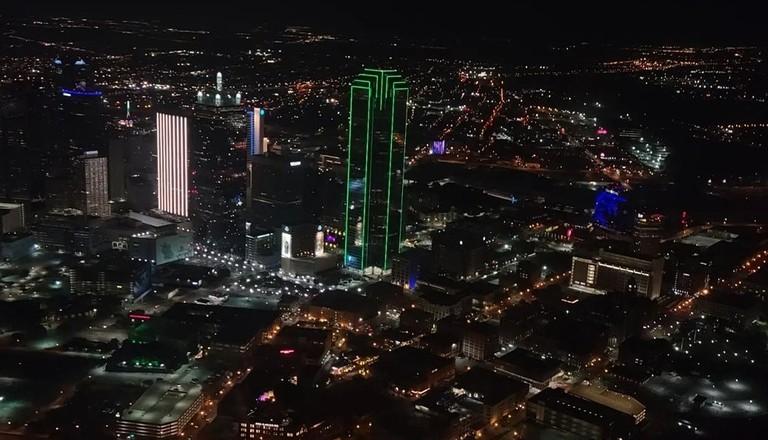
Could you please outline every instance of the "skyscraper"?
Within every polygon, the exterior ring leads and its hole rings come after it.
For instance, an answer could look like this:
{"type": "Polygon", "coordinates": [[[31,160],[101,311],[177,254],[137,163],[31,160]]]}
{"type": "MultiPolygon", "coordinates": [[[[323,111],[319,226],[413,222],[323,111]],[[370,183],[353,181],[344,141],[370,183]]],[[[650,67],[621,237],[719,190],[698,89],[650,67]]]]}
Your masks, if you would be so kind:
{"type": "Polygon", "coordinates": [[[345,266],[371,274],[381,273],[390,269],[392,256],[398,252],[404,232],[403,215],[403,178],[405,163],[408,87],[403,78],[393,70],[366,69],[351,83],[347,162],[344,261],[345,266]]]}
{"type": "Polygon", "coordinates": [[[250,198],[248,202],[251,213],[251,220],[261,228],[277,228],[286,223],[310,221],[305,216],[304,208],[306,185],[310,172],[309,164],[299,158],[269,153],[252,156],[250,163],[250,173],[249,192],[250,198]]]}
{"type": "Polygon", "coordinates": [[[188,147],[188,126],[187,117],[165,113],[157,112],[156,119],[157,135],[156,139],[157,151],[157,176],[158,182],[157,186],[158,208],[165,212],[183,217],[187,217],[189,213],[188,188],[189,184],[188,147]]]}
{"type": "Polygon", "coordinates": [[[248,111],[248,153],[249,157],[267,152],[264,143],[264,126],[263,128],[265,112],[263,108],[253,108],[248,111]]]}
{"type": "Polygon", "coordinates": [[[87,151],[81,158],[81,167],[82,173],[80,185],[81,185],[81,204],[80,209],[87,215],[105,217],[109,216],[111,212],[109,203],[108,180],[108,162],[106,157],[99,155],[98,151],[87,151]]]}
{"type": "Polygon", "coordinates": [[[192,173],[191,190],[191,219],[196,239],[200,242],[224,252],[242,253],[244,246],[244,238],[242,233],[243,217],[246,205],[247,168],[246,115],[241,102],[241,92],[224,88],[222,73],[218,72],[216,78],[216,87],[199,91],[194,106],[194,131],[195,135],[191,160],[192,173]]]}

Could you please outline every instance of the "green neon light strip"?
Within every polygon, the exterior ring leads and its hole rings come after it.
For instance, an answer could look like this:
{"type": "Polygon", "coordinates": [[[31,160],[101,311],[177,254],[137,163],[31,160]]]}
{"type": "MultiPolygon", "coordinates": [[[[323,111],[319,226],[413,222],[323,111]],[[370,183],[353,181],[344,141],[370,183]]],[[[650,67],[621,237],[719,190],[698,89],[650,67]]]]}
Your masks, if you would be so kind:
{"type": "Polygon", "coordinates": [[[370,233],[370,204],[372,200],[369,196],[372,186],[371,178],[375,128],[376,122],[376,100],[380,111],[384,109],[384,104],[391,93],[391,100],[389,132],[389,149],[387,181],[387,197],[384,244],[383,269],[387,270],[391,264],[388,257],[390,246],[390,218],[392,214],[392,177],[395,142],[395,125],[397,92],[405,92],[406,104],[404,119],[400,198],[400,227],[397,239],[399,252],[402,246],[402,240],[404,236],[404,173],[405,169],[408,111],[407,106],[408,88],[401,75],[396,74],[394,70],[372,69],[366,69],[351,83],[349,119],[347,178],[345,220],[345,234],[344,257],[346,266],[349,258],[349,243],[353,226],[350,222],[357,224],[357,216],[353,215],[350,221],[351,182],[353,162],[352,149],[363,145],[354,145],[353,139],[354,109],[355,93],[367,91],[367,112],[365,142],[365,153],[363,167],[363,204],[361,240],[362,243],[359,268],[364,270],[369,260],[368,255],[370,233]]]}
{"type": "Polygon", "coordinates": [[[380,71],[375,71],[374,69],[373,73],[363,73],[358,76],[370,77],[375,79],[375,83],[374,92],[373,99],[379,101],[379,108],[381,111],[383,103],[382,98],[383,78],[380,71]]]}
{"type": "Polygon", "coordinates": [[[404,135],[402,156],[403,156],[401,172],[401,190],[400,197],[401,195],[400,206],[400,233],[398,239],[398,249],[401,250],[405,235],[403,227],[405,214],[404,199],[405,169],[406,160],[407,138],[408,112],[408,108],[407,104],[409,96],[409,92],[408,87],[404,89],[397,89],[400,90],[404,90],[406,94],[406,104],[404,122],[404,135]]]}
{"type": "Polygon", "coordinates": [[[369,157],[371,142],[372,122],[371,111],[373,104],[372,89],[369,85],[368,90],[368,104],[367,117],[366,144],[364,168],[365,169],[364,182],[363,220],[362,245],[361,269],[365,269],[365,261],[367,256],[368,238],[368,195],[370,186],[369,177],[369,167],[370,169],[369,157]]]}
{"type": "Polygon", "coordinates": [[[383,268],[385,271],[387,268],[388,258],[389,224],[391,213],[390,203],[391,199],[392,156],[393,152],[394,134],[395,97],[396,93],[393,90],[391,103],[390,116],[389,147],[388,169],[387,180],[388,178],[387,189],[387,205],[385,227],[385,240],[383,260],[384,261],[383,268]]]}
{"type": "Polygon", "coordinates": [[[347,184],[346,189],[345,220],[345,233],[344,256],[344,266],[346,266],[348,261],[349,226],[350,177],[351,171],[351,156],[352,130],[353,98],[355,86],[353,85],[350,90],[349,116],[348,121],[349,130],[348,137],[348,152],[347,169],[346,180],[347,184]]]}

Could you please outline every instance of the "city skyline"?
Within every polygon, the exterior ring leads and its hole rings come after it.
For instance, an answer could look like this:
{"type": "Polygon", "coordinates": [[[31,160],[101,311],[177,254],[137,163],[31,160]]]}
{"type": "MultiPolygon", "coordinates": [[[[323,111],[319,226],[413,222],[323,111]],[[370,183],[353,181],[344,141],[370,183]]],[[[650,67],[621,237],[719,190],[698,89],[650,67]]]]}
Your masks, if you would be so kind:
{"type": "Polygon", "coordinates": [[[16,3],[0,6],[0,321],[0,437],[60,440],[404,440],[687,439],[757,438],[768,422],[768,54],[757,8],[715,2],[533,3],[257,3],[244,5],[170,2],[143,3],[16,3]]]}

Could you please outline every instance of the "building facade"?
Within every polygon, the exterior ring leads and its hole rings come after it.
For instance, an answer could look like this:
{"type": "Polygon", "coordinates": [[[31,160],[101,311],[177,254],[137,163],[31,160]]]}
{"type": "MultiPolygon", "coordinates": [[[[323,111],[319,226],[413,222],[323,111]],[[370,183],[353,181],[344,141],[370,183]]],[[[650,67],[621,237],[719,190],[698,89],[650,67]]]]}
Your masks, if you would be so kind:
{"type": "Polygon", "coordinates": [[[662,257],[648,257],[612,252],[601,249],[594,255],[573,255],[572,264],[570,287],[592,293],[606,293],[610,291],[627,292],[636,293],[654,300],[660,295],[664,261],[662,257]]]}
{"type": "Polygon", "coordinates": [[[404,230],[403,201],[403,178],[405,163],[408,87],[403,78],[393,70],[366,69],[353,80],[350,89],[350,106],[348,139],[345,214],[344,220],[345,226],[344,263],[348,268],[372,274],[390,271],[392,258],[399,250],[404,230]]]}
{"type": "Polygon", "coordinates": [[[157,137],[156,141],[157,163],[157,205],[160,210],[181,217],[189,217],[189,201],[188,197],[189,187],[189,143],[188,117],[158,112],[156,116],[157,137]]]}
{"type": "Polygon", "coordinates": [[[190,159],[192,171],[191,180],[190,215],[196,240],[220,251],[241,254],[244,249],[244,238],[242,232],[243,219],[246,206],[247,159],[246,148],[246,113],[241,103],[241,92],[224,88],[222,73],[218,72],[216,78],[215,88],[202,90],[197,93],[194,109],[194,142],[190,159]]]}
{"type": "Polygon", "coordinates": [[[152,439],[178,438],[182,433],[183,429],[202,407],[203,399],[202,386],[195,384],[176,384],[169,382],[157,382],[146,390],[142,396],[127,409],[121,412],[121,417],[117,420],[116,429],[117,439],[133,439],[137,438],[152,439]]]}
{"type": "Polygon", "coordinates": [[[248,155],[249,157],[265,153],[267,150],[264,135],[264,125],[265,109],[255,107],[247,111],[248,121],[248,155]]]}
{"type": "Polygon", "coordinates": [[[80,176],[81,198],[79,207],[85,215],[104,217],[108,217],[111,213],[111,209],[109,201],[108,160],[96,151],[87,151],[81,158],[82,163],[81,165],[82,175],[80,176]]]}

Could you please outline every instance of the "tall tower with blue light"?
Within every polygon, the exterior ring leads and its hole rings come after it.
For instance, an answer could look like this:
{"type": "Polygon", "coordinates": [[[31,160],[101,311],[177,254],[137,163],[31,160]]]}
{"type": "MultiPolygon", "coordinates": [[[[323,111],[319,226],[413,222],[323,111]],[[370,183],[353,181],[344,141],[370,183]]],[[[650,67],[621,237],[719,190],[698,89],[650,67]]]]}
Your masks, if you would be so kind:
{"type": "Polygon", "coordinates": [[[381,274],[391,269],[392,257],[399,251],[404,235],[404,183],[408,89],[406,81],[393,70],[366,69],[352,81],[350,89],[345,209],[344,218],[345,229],[344,262],[346,267],[371,275],[381,274]]]}
{"type": "Polygon", "coordinates": [[[256,107],[248,110],[248,156],[251,157],[259,154],[263,154],[266,150],[264,144],[264,133],[263,122],[265,114],[265,109],[256,107]]]}

